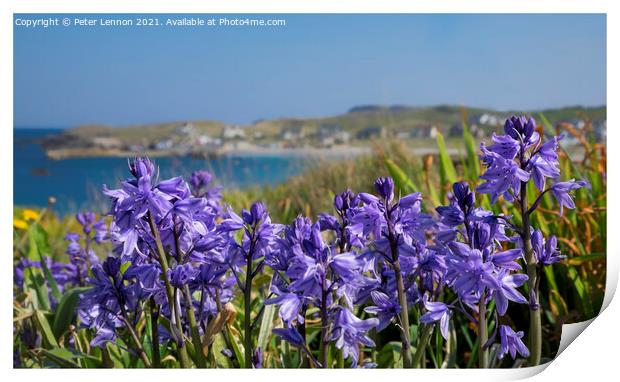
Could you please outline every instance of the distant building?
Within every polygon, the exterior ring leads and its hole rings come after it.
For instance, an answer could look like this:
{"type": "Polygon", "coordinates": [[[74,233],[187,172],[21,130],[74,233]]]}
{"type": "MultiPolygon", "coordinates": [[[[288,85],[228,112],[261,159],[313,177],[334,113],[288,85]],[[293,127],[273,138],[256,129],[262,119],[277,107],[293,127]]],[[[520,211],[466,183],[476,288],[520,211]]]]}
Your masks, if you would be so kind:
{"type": "Polygon", "coordinates": [[[122,143],[121,142],[118,138],[110,137],[93,137],[92,142],[93,146],[105,149],[117,149],[122,147],[122,143]]]}
{"type": "Polygon", "coordinates": [[[351,138],[351,133],[343,129],[341,125],[337,124],[323,124],[319,126],[316,134],[322,145],[327,147],[331,146],[335,144],[344,144],[349,142],[351,138]]]}
{"type": "Polygon", "coordinates": [[[222,137],[224,140],[245,139],[245,132],[243,128],[238,126],[226,126],[222,131],[222,137]]]}
{"type": "Polygon", "coordinates": [[[607,131],[606,120],[599,120],[594,122],[593,123],[593,130],[597,141],[602,142],[606,141],[607,137],[607,131]]]}
{"type": "Polygon", "coordinates": [[[286,126],[282,127],[281,134],[281,139],[285,140],[286,141],[297,141],[304,138],[305,134],[302,126],[300,125],[294,125],[290,126],[286,126]]]}
{"type": "Polygon", "coordinates": [[[385,139],[387,136],[387,130],[385,127],[375,126],[370,126],[361,130],[356,133],[356,139],[360,140],[381,139],[385,139]]]}
{"type": "Polygon", "coordinates": [[[489,113],[484,113],[474,118],[474,120],[469,122],[471,125],[476,124],[494,126],[500,126],[502,122],[502,118],[496,115],[488,114],[489,113]]]}
{"type": "Polygon", "coordinates": [[[435,125],[427,124],[423,124],[425,125],[419,125],[415,126],[411,133],[411,138],[436,138],[439,130],[438,129],[435,125]]]}
{"type": "Polygon", "coordinates": [[[156,143],[154,148],[157,150],[168,150],[173,148],[174,144],[172,140],[170,139],[166,139],[168,140],[163,140],[156,143]]]}
{"type": "MultiPolygon", "coordinates": [[[[469,123],[469,130],[473,137],[480,139],[480,138],[484,138],[485,134],[483,129],[476,123],[469,123]]],[[[463,137],[463,124],[460,122],[456,122],[458,123],[453,124],[450,129],[448,133],[450,137],[463,137]]]]}
{"type": "Polygon", "coordinates": [[[220,146],[222,143],[222,139],[218,138],[213,138],[208,135],[204,134],[200,136],[199,136],[196,141],[197,145],[204,146],[220,146]]]}
{"type": "Polygon", "coordinates": [[[185,123],[180,125],[176,127],[177,132],[183,135],[188,136],[193,136],[196,131],[195,126],[191,123],[185,123]]]}

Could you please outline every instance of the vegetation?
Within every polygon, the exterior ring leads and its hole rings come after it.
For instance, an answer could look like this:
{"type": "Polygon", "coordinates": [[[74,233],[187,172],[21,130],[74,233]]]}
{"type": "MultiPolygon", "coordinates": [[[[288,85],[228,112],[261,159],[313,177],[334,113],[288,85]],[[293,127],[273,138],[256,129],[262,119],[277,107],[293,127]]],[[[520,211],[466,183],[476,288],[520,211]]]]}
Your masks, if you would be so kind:
{"type": "MultiPolygon", "coordinates": [[[[170,345],[153,354],[152,339],[153,328],[145,313],[138,320],[137,343],[144,345],[145,354],[123,351],[124,347],[133,348],[129,334],[116,344],[109,343],[103,348],[91,346],[92,330],[80,328],[75,312],[82,288],[60,291],[44,260],[47,255],[57,261],[67,261],[65,234],[81,229],[73,219],[59,219],[46,210],[36,211],[16,208],[14,212],[14,262],[24,259],[41,262],[41,268],[29,268],[23,275],[23,288],[14,289],[14,348],[17,367],[143,367],[156,358],[161,367],[180,367],[176,352],[170,345]]],[[[583,160],[575,161],[564,149],[559,154],[563,179],[579,178],[590,181],[591,189],[579,189],[575,196],[576,209],[560,216],[549,194],[544,197],[532,222],[545,236],[556,235],[565,260],[545,269],[540,282],[540,303],[542,307],[543,361],[554,357],[560,338],[562,324],[581,321],[597,316],[604,296],[606,247],[606,147],[594,138],[590,124],[580,131],[567,124],[552,126],[542,113],[537,118],[544,123],[537,128],[542,136],[563,133],[576,137],[583,151],[583,160]]],[[[448,155],[442,134],[437,137],[439,155],[414,156],[400,142],[374,146],[375,155],[342,162],[323,163],[282,185],[234,191],[224,195],[224,201],[238,211],[242,208],[249,209],[255,200],[262,200],[269,208],[272,220],[288,224],[299,214],[315,218],[321,212],[331,210],[334,195],[348,188],[361,192],[372,192],[372,180],[387,175],[393,177],[398,195],[419,191],[424,196],[426,207],[446,204],[451,185],[463,179],[475,188],[482,170],[478,158],[479,148],[465,125],[462,154],[455,160],[448,155]]],[[[250,280],[252,295],[236,295],[231,305],[246,307],[246,313],[228,307],[225,315],[216,317],[202,344],[208,342],[207,360],[201,360],[200,349],[188,348],[189,357],[197,366],[206,363],[212,367],[239,367],[249,360],[243,353],[244,324],[248,322],[247,312],[251,311],[257,328],[252,339],[263,351],[263,367],[315,367],[314,363],[306,361],[303,350],[297,350],[271,333],[271,328],[281,326],[274,305],[263,305],[260,292],[268,289],[272,275],[264,274],[250,280]]],[[[444,343],[438,329],[430,333],[422,352],[416,352],[420,367],[470,367],[480,362],[477,328],[465,319],[456,317],[453,322],[449,340],[444,343]]],[[[398,331],[391,327],[378,333],[371,333],[377,347],[365,350],[365,356],[381,368],[402,367],[401,348],[398,331]]],[[[309,350],[317,360],[321,339],[320,319],[308,319],[305,335],[309,350]]],[[[487,195],[478,195],[479,203],[486,209],[512,216],[519,225],[521,213],[515,206],[502,200],[492,206],[487,195]]],[[[331,368],[348,365],[333,344],[320,356],[331,368]]],[[[528,305],[511,305],[506,319],[521,323],[528,322],[528,305]]],[[[423,327],[411,324],[411,338],[417,339],[423,327]]],[[[523,359],[513,363],[505,359],[499,366],[517,367],[522,365],[523,359]]],[[[105,244],[96,249],[102,259],[111,248],[105,244]]]]}

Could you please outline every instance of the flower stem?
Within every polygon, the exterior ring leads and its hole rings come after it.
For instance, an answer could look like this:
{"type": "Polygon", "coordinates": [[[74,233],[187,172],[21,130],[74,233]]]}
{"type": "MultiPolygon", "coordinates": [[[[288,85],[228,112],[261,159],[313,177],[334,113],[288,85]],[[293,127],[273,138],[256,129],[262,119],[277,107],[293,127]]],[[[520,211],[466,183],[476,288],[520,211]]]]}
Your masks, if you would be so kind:
{"type": "Polygon", "coordinates": [[[149,301],[150,308],[151,328],[152,354],[153,361],[152,363],[154,368],[160,368],[161,364],[159,342],[158,324],[159,312],[159,308],[156,304],[152,296],[149,301]]]}
{"type": "Polygon", "coordinates": [[[328,348],[329,344],[328,333],[328,325],[327,302],[327,293],[325,290],[325,282],[323,281],[320,316],[321,318],[321,330],[320,353],[320,359],[319,359],[322,368],[328,368],[328,348]]]}
{"type": "Polygon", "coordinates": [[[486,305],[485,301],[486,297],[484,290],[480,298],[479,307],[478,333],[479,337],[478,350],[479,368],[489,368],[489,358],[488,349],[485,349],[486,344],[488,341],[488,334],[486,305]]]}
{"type": "Polygon", "coordinates": [[[413,365],[411,351],[411,344],[409,330],[409,316],[407,299],[404,288],[404,283],[401,272],[400,263],[398,259],[396,258],[393,263],[397,287],[397,292],[399,301],[401,308],[400,314],[401,334],[402,347],[403,367],[406,368],[412,368],[413,365]]]}
{"type": "Polygon", "coordinates": [[[251,250],[249,256],[247,256],[246,273],[244,292],[244,332],[245,368],[252,368],[252,355],[253,351],[252,346],[252,340],[251,336],[252,332],[251,317],[251,298],[252,276],[253,271],[252,268],[252,252],[251,250]]]}
{"type": "Polygon", "coordinates": [[[144,363],[145,367],[149,368],[151,367],[151,363],[146,354],[138,336],[129,319],[125,308],[121,306],[122,317],[129,332],[136,348],[137,352],[144,363]]]}
{"type": "Polygon", "coordinates": [[[196,355],[196,359],[198,368],[206,368],[206,360],[202,348],[202,342],[200,336],[192,302],[192,297],[188,285],[184,285],[183,289],[187,314],[191,331],[192,339],[194,346],[196,355]]]}
{"type": "Polygon", "coordinates": [[[421,336],[418,342],[415,353],[413,357],[413,367],[424,368],[421,362],[424,355],[426,346],[430,338],[432,333],[433,325],[424,325],[421,336]]]}
{"type": "Polygon", "coordinates": [[[529,218],[530,212],[528,208],[527,191],[526,182],[521,182],[521,204],[522,226],[521,234],[525,256],[528,278],[528,286],[530,293],[530,301],[529,308],[530,316],[529,339],[530,361],[530,366],[535,366],[540,364],[542,348],[542,338],[541,313],[539,303],[538,278],[537,265],[531,242],[530,223],[529,218]]]}
{"type": "MultiPolygon", "coordinates": [[[[158,230],[154,219],[151,213],[149,211],[147,214],[151,232],[155,239],[158,256],[158,260],[162,269],[168,302],[171,314],[180,317],[180,313],[176,311],[176,305],[173,288],[168,278],[168,272],[169,268],[165,250],[162,243],[160,234],[158,230]]],[[[182,341],[177,350],[182,369],[183,368],[189,368],[189,361],[186,347],[184,345],[182,341]]],[[[177,319],[177,326],[180,330],[182,334],[182,328],[180,320],[177,319]]]]}

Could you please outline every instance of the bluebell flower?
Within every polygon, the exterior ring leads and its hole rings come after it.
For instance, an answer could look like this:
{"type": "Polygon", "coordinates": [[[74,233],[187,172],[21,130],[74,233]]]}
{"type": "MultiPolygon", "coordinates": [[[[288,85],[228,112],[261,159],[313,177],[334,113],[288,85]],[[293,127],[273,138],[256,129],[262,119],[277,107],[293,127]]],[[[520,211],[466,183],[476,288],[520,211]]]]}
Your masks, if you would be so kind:
{"type": "Polygon", "coordinates": [[[488,181],[478,186],[477,192],[490,194],[492,203],[495,203],[498,198],[503,195],[507,200],[512,201],[514,196],[519,195],[520,191],[521,182],[527,182],[530,178],[530,174],[525,170],[520,168],[515,161],[511,159],[507,159],[499,154],[488,150],[481,144],[482,155],[481,158],[488,167],[486,172],[480,178],[488,181]]]}
{"type": "Polygon", "coordinates": [[[169,271],[169,276],[171,285],[177,288],[182,288],[186,285],[190,283],[198,272],[198,269],[189,263],[185,264],[177,265],[169,271]]]}
{"type": "Polygon", "coordinates": [[[384,177],[378,178],[375,182],[375,189],[381,198],[384,199],[387,204],[391,203],[394,197],[394,183],[392,177],[384,177]]]}
{"type": "Polygon", "coordinates": [[[264,300],[266,305],[274,304],[278,305],[279,309],[278,313],[281,318],[286,325],[290,325],[296,320],[301,323],[304,323],[304,318],[299,313],[302,306],[302,303],[298,296],[294,293],[282,293],[278,296],[270,299],[264,300]]]}
{"type": "Polygon", "coordinates": [[[420,318],[421,323],[429,325],[439,321],[440,325],[440,330],[443,337],[447,340],[449,335],[449,323],[451,315],[451,311],[445,303],[438,301],[429,301],[428,299],[424,299],[424,305],[427,311],[420,318]]]}
{"type": "Polygon", "coordinates": [[[375,344],[371,338],[366,335],[368,331],[379,324],[378,318],[371,318],[364,320],[357,318],[354,314],[344,307],[337,307],[334,311],[333,328],[331,340],[335,340],[336,347],[343,350],[343,354],[346,359],[351,359],[352,367],[356,368],[359,358],[359,346],[362,345],[374,348],[375,344]]]}
{"type": "Polygon", "coordinates": [[[536,229],[532,234],[531,239],[532,246],[537,263],[543,265],[551,265],[560,261],[565,258],[557,248],[557,238],[553,235],[546,241],[541,231],[536,229]]]}
{"type": "Polygon", "coordinates": [[[301,347],[305,346],[305,339],[299,334],[297,330],[293,327],[288,326],[284,328],[276,328],[272,330],[273,334],[277,335],[294,346],[301,347]]]}
{"type": "Polygon", "coordinates": [[[497,286],[493,291],[493,296],[495,300],[498,313],[503,316],[506,312],[508,307],[508,301],[511,301],[524,304],[528,302],[526,298],[516,289],[524,284],[528,280],[528,276],[524,274],[514,273],[509,273],[508,270],[504,269],[497,274],[497,286]]]}
{"type": "Polygon", "coordinates": [[[389,325],[393,318],[397,316],[400,312],[401,308],[396,298],[389,298],[386,294],[379,291],[372,291],[371,296],[374,306],[369,306],[364,309],[365,312],[376,315],[379,321],[376,329],[378,332],[383,330],[389,325]]]}
{"type": "Polygon", "coordinates": [[[525,334],[521,331],[515,333],[511,327],[504,325],[500,325],[499,331],[500,337],[500,347],[497,355],[499,359],[503,359],[503,358],[508,352],[514,360],[516,357],[517,352],[523,357],[525,358],[529,356],[529,351],[521,339],[525,334]]]}
{"type": "Polygon", "coordinates": [[[538,143],[539,139],[539,135],[536,131],[536,123],[533,117],[528,118],[524,116],[514,116],[514,115],[506,120],[504,127],[505,134],[529,147],[538,143]]]}
{"type": "Polygon", "coordinates": [[[589,187],[589,183],[582,180],[578,180],[572,179],[569,181],[555,183],[551,188],[551,191],[560,206],[560,216],[562,216],[564,207],[571,209],[575,209],[575,204],[571,196],[570,192],[583,187],[589,187]]]}

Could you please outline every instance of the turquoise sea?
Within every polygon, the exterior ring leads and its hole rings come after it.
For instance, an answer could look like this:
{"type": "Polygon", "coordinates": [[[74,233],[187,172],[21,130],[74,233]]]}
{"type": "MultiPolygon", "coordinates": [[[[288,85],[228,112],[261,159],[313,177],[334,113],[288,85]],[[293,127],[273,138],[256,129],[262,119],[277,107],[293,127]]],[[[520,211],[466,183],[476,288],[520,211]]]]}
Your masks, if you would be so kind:
{"type": "MultiPolygon", "coordinates": [[[[57,202],[54,208],[56,212],[62,215],[84,209],[92,209],[98,212],[106,212],[108,205],[106,198],[101,193],[102,185],[106,184],[110,188],[118,188],[120,180],[130,177],[127,167],[127,160],[123,158],[102,157],[55,160],[47,158],[43,149],[36,140],[46,135],[61,133],[59,129],[27,128],[15,128],[13,132],[14,136],[14,177],[13,181],[14,205],[40,207],[45,207],[50,196],[56,197],[57,202]]],[[[188,176],[193,170],[204,169],[210,171],[215,177],[215,182],[230,188],[282,183],[289,177],[300,174],[311,162],[301,157],[287,156],[255,156],[231,155],[212,159],[199,159],[188,157],[170,157],[154,159],[160,170],[160,179],[179,175],[188,176]]]]}

